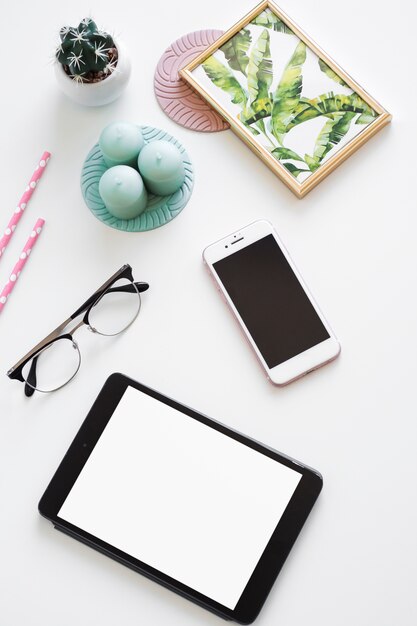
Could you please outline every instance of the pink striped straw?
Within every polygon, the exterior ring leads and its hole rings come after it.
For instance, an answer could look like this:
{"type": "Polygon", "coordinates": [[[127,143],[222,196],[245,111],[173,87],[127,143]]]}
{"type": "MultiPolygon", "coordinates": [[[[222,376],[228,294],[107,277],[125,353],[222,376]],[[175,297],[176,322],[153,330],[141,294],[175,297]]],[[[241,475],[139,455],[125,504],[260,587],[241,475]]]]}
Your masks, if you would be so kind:
{"type": "Polygon", "coordinates": [[[30,235],[29,238],[24,247],[17,262],[14,267],[7,283],[0,294],[0,312],[2,311],[18,279],[20,274],[28,259],[32,249],[36,242],[42,230],[42,228],[45,222],[41,217],[36,222],[30,235]]]}
{"type": "Polygon", "coordinates": [[[11,217],[2,237],[0,239],[0,259],[3,254],[24,211],[43,173],[51,155],[49,152],[45,151],[40,159],[32,176],[14,212],[11,217]]]}

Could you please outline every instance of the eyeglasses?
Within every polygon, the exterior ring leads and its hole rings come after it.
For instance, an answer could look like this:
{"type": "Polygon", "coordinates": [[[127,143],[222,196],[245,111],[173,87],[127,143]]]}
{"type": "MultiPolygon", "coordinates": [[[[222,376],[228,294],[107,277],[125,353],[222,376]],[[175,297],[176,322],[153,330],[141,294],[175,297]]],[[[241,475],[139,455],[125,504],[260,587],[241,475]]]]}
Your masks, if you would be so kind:
{"type": "Polygon", "coordinates": [[[106,336],[117,335],[127,329],[138,316],[141,305],[140,293],[148,289],[149,285],[144,282],[134,282],[131,265],[126,264],[110,278],[68,318],[13,366],[7,373],[8,377],[25,383],[25,396],[32,396],[35,391],[46,393],[60,389],[74,378],[81,366],[81,355],[78,345],[73,338],[75,331],[85,325],[91,332],[106,336]],[[83,313],[83,318],[70,330],[64,332],[67,326],[83,313]]]}

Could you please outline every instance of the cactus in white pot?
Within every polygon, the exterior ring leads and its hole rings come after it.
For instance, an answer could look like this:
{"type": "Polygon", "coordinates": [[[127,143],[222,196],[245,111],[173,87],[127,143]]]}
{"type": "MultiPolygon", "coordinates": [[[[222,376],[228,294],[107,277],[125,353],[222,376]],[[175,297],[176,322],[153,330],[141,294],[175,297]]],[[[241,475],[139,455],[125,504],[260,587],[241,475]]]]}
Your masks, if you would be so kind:
{"type": "Polygon", "coordinates": [[[89,106],[97,106],[109,103],[117,98],[126,86],[130,76],[130,63],[123,45],[119,41],[115,41],[109,33],[98,29],[96,23],[90,18],[84,18],[77,27],[63,27],[60,31],[60,42],[55,53],[55,71],[59,85],[66,95],[77,102],[89,106]]]}

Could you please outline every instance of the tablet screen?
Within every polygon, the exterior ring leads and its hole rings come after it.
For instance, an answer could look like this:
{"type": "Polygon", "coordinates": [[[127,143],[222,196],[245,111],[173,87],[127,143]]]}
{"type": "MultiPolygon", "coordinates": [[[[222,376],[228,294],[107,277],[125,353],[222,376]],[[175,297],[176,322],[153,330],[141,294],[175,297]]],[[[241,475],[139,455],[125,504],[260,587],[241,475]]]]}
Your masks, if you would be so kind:
{"type": "Polygon", "coordinates": [[[303,474],[280,463],[163,403],[129,385],[59,511],[59,517],[171,577],[230,609],[235,608],[270,538],[285,510],[303,474]]]}

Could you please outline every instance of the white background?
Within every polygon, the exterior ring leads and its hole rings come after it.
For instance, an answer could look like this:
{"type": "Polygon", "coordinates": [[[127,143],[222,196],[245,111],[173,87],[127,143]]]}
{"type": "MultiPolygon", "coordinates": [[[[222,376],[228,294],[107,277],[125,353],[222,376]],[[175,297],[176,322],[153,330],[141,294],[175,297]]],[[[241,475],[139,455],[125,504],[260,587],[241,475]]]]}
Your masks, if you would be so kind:
{"type": "Polygon", "coordinates": [[[341,14],[332,1],[283,0],[280,6],[395,116],[393,121],[301,201],[296,198],[231,132],[201,136],[177,126],[162,114],[153,96],[153,69],[166,46],[182,34],[206,27],[227,29],[254,5],[249,0],[147,3],[74,0],[71,4],[48,2],[9,2],[2,7],[1,172],[0,220],[4,226],[44,148],[54,153],[44,177],[0,264],[0,279],[3,284],[37,216],[47,219],[44,231],[0,319],[0,365],[3,372],[125,262],[131,262],[137,279],[150,281],[138,322],[122,336],[114,339],[79,333],[84,365],[73,383],[55,394],[24,399],[22,385],[0,376],[0,612],[2,624],[17,626],[89,625],[214,626],[220,619],[56,531],[37,514],[37,502],[107,376],[117,369],[322,471],[325,487],[259,618],[259,626],[319,624],[323,626],[414,626],[417,620],[415,593],[417,580],[416,421],[416,241],[417,223],[414,164],[417,84],[414,78],[416,8],[411,2],[373,4],[352,0],[341,14]],[[202,265],[201,251],[209,243],[259,217],[272,221],[341,342],[343,352],[338,360],[282,390],[270,385],[202,265]],[[143,234],[124,234],[101,225],[84,206],[79,189],[80,165],[105,123],[122,119],[158,126],[177,136],[195,161],[196,185],[190,204],[169,226],[143,234]],[[76,22],[90,11],[101,25],[120,30],[134,61],[131,82],[123,98],[103,109],[81,109],[59,94],[49,61],[60,25],[76,22]]]}
{"type": "Polygon", "coordinates": [[[236,605],[301,478],[301,474],[150,397],[129,386],[122,398],[81,473],[58,513],[61,518],[116,547],[232,610],[236,605]]]}

